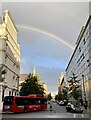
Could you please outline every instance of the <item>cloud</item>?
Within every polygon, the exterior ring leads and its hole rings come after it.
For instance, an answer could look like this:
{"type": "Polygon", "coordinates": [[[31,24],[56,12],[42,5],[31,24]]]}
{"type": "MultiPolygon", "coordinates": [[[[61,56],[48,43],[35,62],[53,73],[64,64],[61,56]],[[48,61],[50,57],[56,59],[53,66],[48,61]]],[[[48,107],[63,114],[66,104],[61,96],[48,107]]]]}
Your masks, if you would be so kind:
{"type": "Polygon", "coordinates": [[[22,65],[23,63],[21,63],[21,71],[23,73],[27,72],[25,73],[33,72],[33,67],[36,66],[37,70],[38,73],[43,83],[44,81],[47,85],[50,93],[52,91],[57,91],[57,87],[58,81],[62,71],[64,71],[69,57],[71,55],[68,53],[72,53],[72,50],[66,46],[61,43],[59,45],[59,42],[48,38],[44,36],[42,36],[38,34],[41,37],[37,37],[41,39],[37,39],[36,37],[32,43],[30,39],[30,44],[28,43],[25,42],[27,41],[20,42],[21,47],[21,51],[23,60],[24,61],[24,65],[22,65]]]}
{"type": "Polygon", "coordinates": [[[70,43],[74,45],[74,41],[75,42],[78,35],[79,31],[84,24],[87,19],[89,12],[89,3],[87,2],[58,2],[60,3],[50,2],[51,3],[47,2],[43,3],[43,2],[25,2],[27,3],[19,2],[21,3],[15,2],[10,2],[12,3],[7,2],[5,3],[3,3],[3,10],[5,9],[9,9],[16,24],[26,25],[26,26],[38,28],[43,30],[54,34],[60,38],[62,38],[66,40],[70,43]],[[21,5],[21,10],[20,8],[21,5]]]}
{"type": "MultiPolygon", "coordinates": [[[[41,70],[40,72],[41,68],[40,66],[39,71],[40,71],[39,74],[42,79],[42,81],[43,81],[47,84],[49,92],[53,92],[53,91],[57,92],[58,88],[58,81],[61,75],[61,72],[65,71],[63,70],[65,69],[61,69],[55,68],[56,69],[52,68],[49,69],[49,68],[44,69],[46,68],[42,68],[43,72],[41,70]]],[[[38,68],[37,67],[37,69],[38,69],[38,68]]]]}
{"type": "MultiPolygon", "coordinates": [[[[46,3],[38,2],[34,2],[36,3],[30,2],[24,2],[26,3],[20,2],[21,3],[15,2],[4,2],[3,5],[3,12],[6,8],[10,11],[11,15],[14,20],[15,24],[27,26],[30,28],[37,28],[40,30],[46,31],[47,33],[51,33],[56,36],[73,46],[75,46],[76,39],[78,35],[81,28],[84,24],[87,19],[89,12],[89,3],[79,2],[72,2],[68,3],[62,2],[49,2],[51,3],[45,2],[46,3]]],[[[73,51],[71,49],[61,42],[57,41],[55,37],[54,38],[42,33],[27,29],[22,29],[18,28],[19,31],[18,36],[18,42],[20,43],[21,51],[21,73],[28,73],[33,71],[33,67],[35,66],[37,67],[37,71],[40,76],[42,81],[46,83],[50,92],[57,91],[57,86],[58,80],[62,71],[64,71],[68,62],[73,51]]]]}
{"type": "Polygon", "coordinates": [[[60,42],[61,42],[66,45],[72,49],[74,49],[74,46],[73,46],[66,41],[61,38],[60,38],[57,36],[53,34],[43,30],[36,28],[23,25],[17,25],[17,27],[21,29],[25,29],[31,31],[38,32],[52,38],[59,41],[60,42]]]}
{"type": "Polygon", "coordinates": [[[44,36],[39,34],[38,35],[36,34],[37,37],[33,40],[34,39],[30,39],[30,42],[27,43],[26,40],[19,40],[21,48],[21,51],[22,57],[26,58],[26,61],[28,65],[29,63],[35,66],[42,66],[49,67],[47,66],[57,68],[66,67],[66,63],[67,63],[69,57],[69,53],[72,53],[72,50],[66,46],[64,44],[60,43],[59,42],[47,37],[48,36],[44,36]]]}

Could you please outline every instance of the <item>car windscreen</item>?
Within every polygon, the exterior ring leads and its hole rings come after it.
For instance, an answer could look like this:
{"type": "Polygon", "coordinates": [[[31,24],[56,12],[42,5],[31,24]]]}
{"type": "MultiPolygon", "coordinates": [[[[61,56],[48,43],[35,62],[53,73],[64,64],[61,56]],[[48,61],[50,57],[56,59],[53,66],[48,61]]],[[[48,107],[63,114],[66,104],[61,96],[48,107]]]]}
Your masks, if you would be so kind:
{"type": "Polygon", "coordinates": [[[12,104],[13,102],[14,96],[6,96],[4,99],[4,104],[12,104]]]}

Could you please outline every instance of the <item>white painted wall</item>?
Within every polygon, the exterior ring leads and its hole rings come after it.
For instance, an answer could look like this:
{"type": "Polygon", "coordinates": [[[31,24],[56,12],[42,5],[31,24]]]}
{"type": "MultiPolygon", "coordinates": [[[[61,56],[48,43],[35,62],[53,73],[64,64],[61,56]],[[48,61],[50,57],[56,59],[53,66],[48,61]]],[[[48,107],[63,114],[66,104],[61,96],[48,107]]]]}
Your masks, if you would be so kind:
{"type": "Polygon", "coordinates": [[[7,73],[5,75],[5,80],[1,83],[0,81],[0,109],[2,109],[2,91],[4,87],[5,89],[4,96],[8,96],[9,95],[9,91],[11,91],[11,94],[13,90],[13,94],[14,96],[16,91],[18,94],[18,87],[19,79],[16,78],[18,77],[20,73],[19,74],[20,70],[20,48],[18,43],[17,42],[17,30],[8,11],[6,11],[5,14],[4,19],[5,17],[5,23],[4,21],[1,25],[0,23],[0,65],[2,65],[5,67],[3,68],[7,70],[7,73]]]}

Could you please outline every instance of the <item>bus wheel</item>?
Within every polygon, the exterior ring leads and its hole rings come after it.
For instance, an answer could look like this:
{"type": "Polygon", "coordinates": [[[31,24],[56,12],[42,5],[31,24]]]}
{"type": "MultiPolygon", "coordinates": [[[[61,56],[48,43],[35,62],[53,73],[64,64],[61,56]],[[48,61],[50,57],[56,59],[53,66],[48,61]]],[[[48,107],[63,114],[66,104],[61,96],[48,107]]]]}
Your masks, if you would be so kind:
{"type": "Polygon", "coordinates": [[[42,112],[44,109],[42,105],[41,110],[42,112]]]}
{"type": "Polygon", "coordinates": [[[24,107],[24,111],[25,113],[28,112],[26,107],[25,109],[24,107]]]}

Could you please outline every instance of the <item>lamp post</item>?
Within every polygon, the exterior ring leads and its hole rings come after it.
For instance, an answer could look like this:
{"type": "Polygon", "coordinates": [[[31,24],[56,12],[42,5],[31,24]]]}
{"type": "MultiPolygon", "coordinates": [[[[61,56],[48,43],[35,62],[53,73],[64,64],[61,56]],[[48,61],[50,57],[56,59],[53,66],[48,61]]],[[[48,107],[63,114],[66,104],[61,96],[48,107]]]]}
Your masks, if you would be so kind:
{"type": "Polygon", "coordinates": [[[84,75],[82,75],[83,84],[83,88],[84,96],[84,100],[86,103],[86,94],[84,81],[84,75]]]}
{"type": "Polygon", "coordinates": [[[19,95],[19,77],[18,75],[16,79],[17,81],[17,92],[18,90],[17,95],[19,95]]]}

